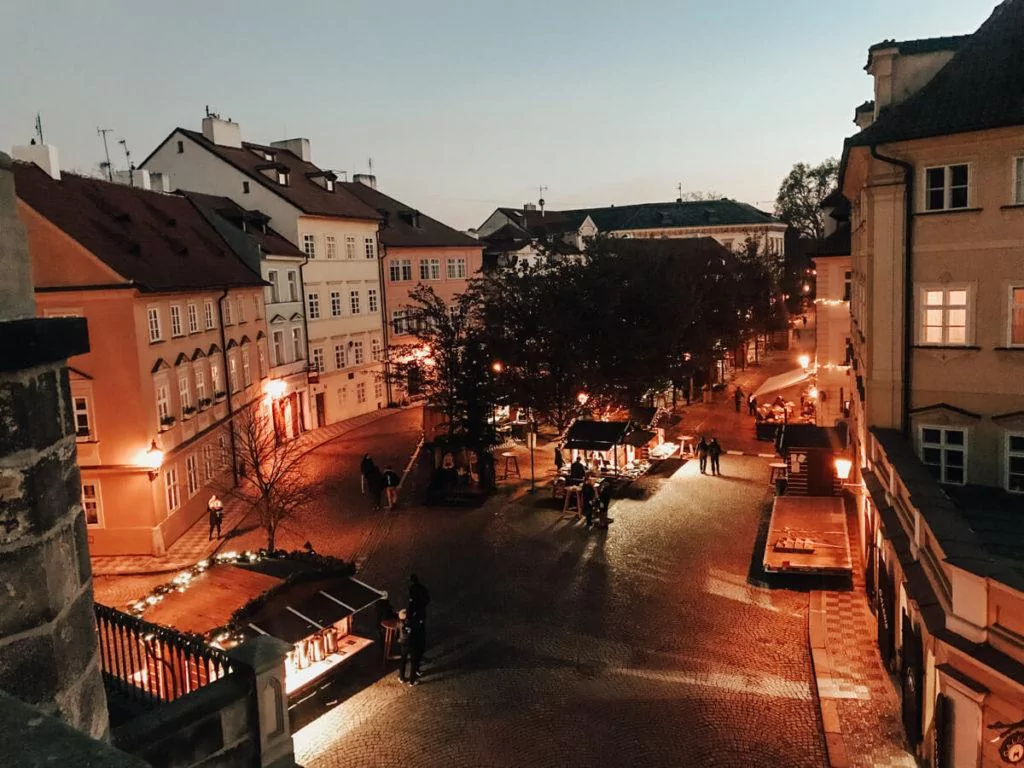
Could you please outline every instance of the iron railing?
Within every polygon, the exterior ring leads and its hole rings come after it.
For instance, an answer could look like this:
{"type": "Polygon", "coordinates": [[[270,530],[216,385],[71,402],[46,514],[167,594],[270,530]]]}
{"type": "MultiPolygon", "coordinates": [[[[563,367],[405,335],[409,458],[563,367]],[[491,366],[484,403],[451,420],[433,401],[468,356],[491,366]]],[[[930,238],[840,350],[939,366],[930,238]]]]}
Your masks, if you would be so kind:
{"type": "Polygon", "coordinates": [[[143,620],[96,602],[94,606],[105,685],[138,704],[153,706],[180,698],[235,671],[230,658],[221,650],[208,646],[200,639],[143,620]]]}

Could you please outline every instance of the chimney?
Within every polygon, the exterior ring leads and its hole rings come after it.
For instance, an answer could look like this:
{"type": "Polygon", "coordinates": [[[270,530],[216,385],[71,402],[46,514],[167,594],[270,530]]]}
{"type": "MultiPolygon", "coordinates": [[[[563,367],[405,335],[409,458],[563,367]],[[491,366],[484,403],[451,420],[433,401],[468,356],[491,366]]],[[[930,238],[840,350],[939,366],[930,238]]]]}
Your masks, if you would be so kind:
{"type": "Polygon", "coordinates": [[[163,193],[170,193],[170,181],[169,174],[161,172],[149,172],[150,186],[151,190],[163,193]]]}
{"type": "Polygon", "coordinates": [[[537,206],[533,203],[524,203],[523,207],[523,211],[537,211],[537,206]]]}
{"type": "Polygon", "coordinates": [[[202,133],[205,138],[217,145],[227,147],[242,148],[240,125],[229,120],[224,120],[214,115],[209,115],[202,120],[202,133]]]}
{"type": "Polygon", "coordinates": [[[133,169],[130,171],[118,170],[113,173],[115,183],[147,190],[151,190],[151,180],[149,171],[142,169],[133,169]]]}
{"type": "Polygon", "coordinates": [[[373,189],[377,190],[377,183],[376,176],[372,174],[364,174],[358,173],[353,175],[353,182],[363,184],[373,189]]]}
{"type": "Polygon", "coordinates": [[[853,122],[857,125],[860,130],[863,130],[872,124],[874,120],[874,113],[875,103],[872,101],[866,101],[855,109],[854,119],[853,122]]]}
{"type": "Polygon", "coordinates": [[[12,150],[13,159],[35,164],[54,179],[59,181],[61,177],[59,165],[57,148],[53,146],[44,144],[36,144],[34,139],[30,145],[14,146],[12,150]]]}
{"type": "Polygon", "coordinates": [[[283,140],[274,141],[269,144],[273,147],[288,150],[305,162],[311,162],[310,145],[309,139],[305,138],[295,138],[283,140]]]}

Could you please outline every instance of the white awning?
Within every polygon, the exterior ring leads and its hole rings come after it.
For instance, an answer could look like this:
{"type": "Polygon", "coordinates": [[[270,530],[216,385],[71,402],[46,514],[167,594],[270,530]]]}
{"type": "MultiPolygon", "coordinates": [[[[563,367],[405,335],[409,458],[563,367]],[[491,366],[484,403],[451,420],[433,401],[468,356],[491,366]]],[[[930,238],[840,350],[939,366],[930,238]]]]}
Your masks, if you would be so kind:
{"type": "Polygon", "coordinates": [[[797,385],[809,379],[811,371],[799,368],[792,371],[777,375],[766,380],[754,393],[754,397],[760,399],[762,396],[781,391],[797,385]]]}

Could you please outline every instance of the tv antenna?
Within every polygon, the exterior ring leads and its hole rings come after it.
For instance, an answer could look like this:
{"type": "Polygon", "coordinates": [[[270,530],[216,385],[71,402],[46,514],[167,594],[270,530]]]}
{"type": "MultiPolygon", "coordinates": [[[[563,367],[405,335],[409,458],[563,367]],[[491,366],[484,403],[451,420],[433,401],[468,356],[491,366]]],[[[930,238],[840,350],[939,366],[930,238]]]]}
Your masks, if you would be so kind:
{"type": "Polygon", "coordinates": [[[131,161],[131,155],[127,145],[126,139],[122,138],[118,142],[123,148],[125,155],[129,173],[129,180],[130,186],[134,187],[134,166],[131,161]]]}
{"type": "Polygon", "coordinates": [[[45,143],[44,141],[41,118],[41,114],[37,112],[35,123],[35,131],[38,138],[40,146],[45,143]]]}
{"type": "Polygon", "coordinates": [[[539,197],[538,202],[542,217],[544,210],[545,202],[546,202],[543,196],[544,192],[548,190],[548,186],[542,184],[538,186],[539,197]]]}
{"type": "Polygon", "coordinates": [[[101,167],[105,172],[109,181],[113,181],[112,165],[110,159],[107,138],[107,134],[113,131],[110,129],[104,129],[97,127],[97,134],[101,136],[104,148],[105,157],[105,161],[100,164],[101,167]]]}
{"type": "Polygon", "coordinates": [[[676,186],[677,186],[678,197],[677,198],[678,202],[682,202],[683,198],[683,186],[681,182],[678,182],[676,186]]]}
{"type": "Polygon", "coordinates": [[[373,175],[373,161],[372,157],[368,157],[368,170],[369,174],[373,175]]]}

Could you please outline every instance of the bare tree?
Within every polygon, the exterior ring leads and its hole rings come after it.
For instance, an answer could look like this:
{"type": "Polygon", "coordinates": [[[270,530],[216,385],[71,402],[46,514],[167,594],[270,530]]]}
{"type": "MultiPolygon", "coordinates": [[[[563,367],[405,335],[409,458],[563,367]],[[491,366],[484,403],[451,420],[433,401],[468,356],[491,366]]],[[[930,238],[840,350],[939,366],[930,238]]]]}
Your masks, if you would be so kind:
{"type": "Polygon", "coordinates": [[[236,460],[241,470],[238,485],[223,490],[225,494],[238,499],[257,512],[260,525],[266,533],[268,551],[274,551],[277,532],[282,523],[297,516],[299,512],[320,498],[320,484],[309,477],[304,466],[305,450],[297,440],[281,442],[276,434],[273,417],[258,399],[234,415],[232,427],[236,460]]]}
{"type": "Polygon", "coordinates": [[[725,196],[713,190],[709,191],[699,191],[683,192],[679,199],[684,202],[700,202],[720,200],[725,196]]]}

